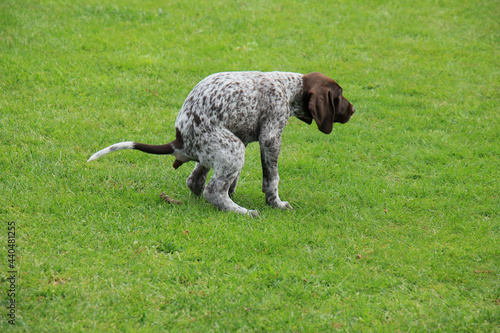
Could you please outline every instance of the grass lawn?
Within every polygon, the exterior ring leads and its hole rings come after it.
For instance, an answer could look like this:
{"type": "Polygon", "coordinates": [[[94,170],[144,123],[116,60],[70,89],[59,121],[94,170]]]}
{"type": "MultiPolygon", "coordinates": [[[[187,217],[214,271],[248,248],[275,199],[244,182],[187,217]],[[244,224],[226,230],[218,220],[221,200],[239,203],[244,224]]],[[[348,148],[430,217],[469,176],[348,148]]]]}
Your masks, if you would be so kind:
{"type": "Polygon", "coordinates": [[[234,1],[44,0],[0,0],[0,282],[0,329],[30,332],[269,331],[327,332],[397,331],[500,332],[500,38],[498,1],[332,1],[238,0],[234,1]],[[128,140],[159,144],[174,140],[174,119],[188,93],[198,81],[211,73],[236,70],[321,72],[337,80],[357,111],[348,124],[335,126],[330,136],[294,118],[285,129],[280,160],[280,196],[294,207],[294,211],[278,211],[265,206],[258,144],[250,145],[234,201],[261,214],[255,219],[216,210],[203,199],[192,195],[184,183],[195,163],[172,169],[173,158],[126,151],[113,154],[92,163],[85,162],[92,153],[115,142],[128,140]],[[183,205],[168,204],[159,197],[162,191],[183,205]]]}

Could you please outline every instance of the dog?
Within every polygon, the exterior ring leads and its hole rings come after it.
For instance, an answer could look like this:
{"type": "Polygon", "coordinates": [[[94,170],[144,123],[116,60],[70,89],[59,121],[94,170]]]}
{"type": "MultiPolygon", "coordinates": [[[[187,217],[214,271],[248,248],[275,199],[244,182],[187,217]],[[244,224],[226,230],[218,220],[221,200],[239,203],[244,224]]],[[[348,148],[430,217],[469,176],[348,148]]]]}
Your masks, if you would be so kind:
{"type": "Polygon", "coordinates": [[[108,153],[124,149],[135,149],[146,153],[174,155],[176,159],[173,165],[175,169],[189,161],[195,161],[196,165],[186,182],[189,189],[197,196],[203,195],[210,203],[221,210],[235,212],[252,216],[258,216],[258,212],[238,205],[230,198],[235,191],[244,161],[246,147],[249,143],[259,141],[263,174],[262,190],[269,205],[281,209],[292,209],[289,203],[280,199],[278,193],[278,160],[281,144],[281,136],[289,117],[294,116],[308,124],[315,121],[320,131],[326,134],[331,133],[334,123],[347,123],[355,111],[352,104],[344,97],[342,88],[333,80],[318,72],[306,74],[283,72],[224,72],[211,75],[199,82],[187,97],[177,117],[175,124],[176,136],[174,141],[161,145],[152,145],[128,141],[112,145],[93,154],[88,161],[94,160],[108,153]],[[213,169],[213,175],[206,185],[209,169],[213,169]]]}

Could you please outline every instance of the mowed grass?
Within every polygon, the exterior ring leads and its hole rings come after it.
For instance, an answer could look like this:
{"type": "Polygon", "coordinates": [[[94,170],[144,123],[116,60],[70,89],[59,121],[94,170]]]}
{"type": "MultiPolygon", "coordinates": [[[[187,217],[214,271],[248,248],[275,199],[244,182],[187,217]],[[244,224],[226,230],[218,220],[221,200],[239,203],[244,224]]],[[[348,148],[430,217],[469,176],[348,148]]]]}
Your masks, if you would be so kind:
{"type": "Polygon", "coordinates": [[[500,328],[500,238],[499,6],[497,1],[181,1],[41,1],[6,0],[0,1],[0,133],[1,309],[0,330],[15,329],[28,332],[129,331],[305,331],[389,331],[498,332],[500,328]],[[255,219],[219,211],[189,192],[184,183],[194,164],[187,164],[175,171],[171,166],[174,158],[124,151],[87,164],[90,154],[115,142],[130,140],[158,144],[173,141],[175,116],[193,85],[210,73],[236,70],[321,72],[335,79],[358,110],[349,123],[335,126],[328,136],[294,118],[284,131],[280,161],[280,196],[292,204],[294,211],[279,211],[266,207],[261,188],[262,180],[258,144],[250,145],[234,201],[261,214],[255,219]],[[7,222],[16,222],[16,326],[8,325],[7,222]],[[159,196],[163,192],[183,205],[165,203],[159,196]]]}

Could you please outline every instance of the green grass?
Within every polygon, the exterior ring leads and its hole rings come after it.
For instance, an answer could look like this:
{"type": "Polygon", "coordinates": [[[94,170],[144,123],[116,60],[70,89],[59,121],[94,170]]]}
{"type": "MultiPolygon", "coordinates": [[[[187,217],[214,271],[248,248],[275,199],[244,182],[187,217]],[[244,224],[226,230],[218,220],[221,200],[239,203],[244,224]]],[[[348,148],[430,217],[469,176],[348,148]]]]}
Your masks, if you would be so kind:
{"type": "Polygon", "coordinates": [[[400,331],[500,332],[500,105],[498,1],[193,1],[49,1],[1,0],[0,5],[0,137],[1,305],[0,332],[9,328],[28,332],[135,331],[400,331]],[[257,220],[218,211],[202,199],[192,196],[184,184],[193,164],[172,169],[173,157],[160,157],[129,151],[112,154],[92,164],[85,161],[96,150],[125,139],[160,144],[174,139],[174,119],[187,94],[198,81],[211,73],[230,70],[322,72],[338,81],[357,111],[349,123],[336,126],[329,137],[296,119],[291,119],[284,133],[280,167],[280,193],[296,210],[287,212],[267,208],[261,189],[261,171],[258,144],[249,146],[235,202],[261,213],[257,220]],[[8,251],[7,224],[10,220],[16,223],[16,327],[7,323],[8,251]],[[170,206],[158,196],[163,192],[184,204],[170,206]]]}

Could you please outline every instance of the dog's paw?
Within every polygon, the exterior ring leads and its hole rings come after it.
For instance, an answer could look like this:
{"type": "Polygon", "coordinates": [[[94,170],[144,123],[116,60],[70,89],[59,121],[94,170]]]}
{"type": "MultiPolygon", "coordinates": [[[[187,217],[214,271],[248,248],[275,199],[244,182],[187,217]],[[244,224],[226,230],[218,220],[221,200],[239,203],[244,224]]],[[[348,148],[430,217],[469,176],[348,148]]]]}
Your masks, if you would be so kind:
{"type": "Polygon", "coordinates": [[[282,203],[276,207],[283,210],[293,210],[292,206],[287,202],[285,201],[284,202],[280,202],[282,203]]]}
{"type": "Polygon", "coordinates": [[[258,211],[254,210],[248,210],[246,214],[247,215],[250,217],[255,218],[255,217],[259,217],[259,215],[258,211]]]}
{"type": "Polygon", "coordinates": [[[285,201],[275,201],[271,203],[268,202],[268,204],[274,208],[280,209],[283,210],[293,210],[292,206],[287,202],[285,201]]]}
{"type": "Polygon", "coordinates": [[[238,207],[238,208],[231,210],[239,214],[247,216],[254,218],[255,217],[259,217],[259,215],[258,211],[254,210],[249,210],[243,207],[238,207]]]}

